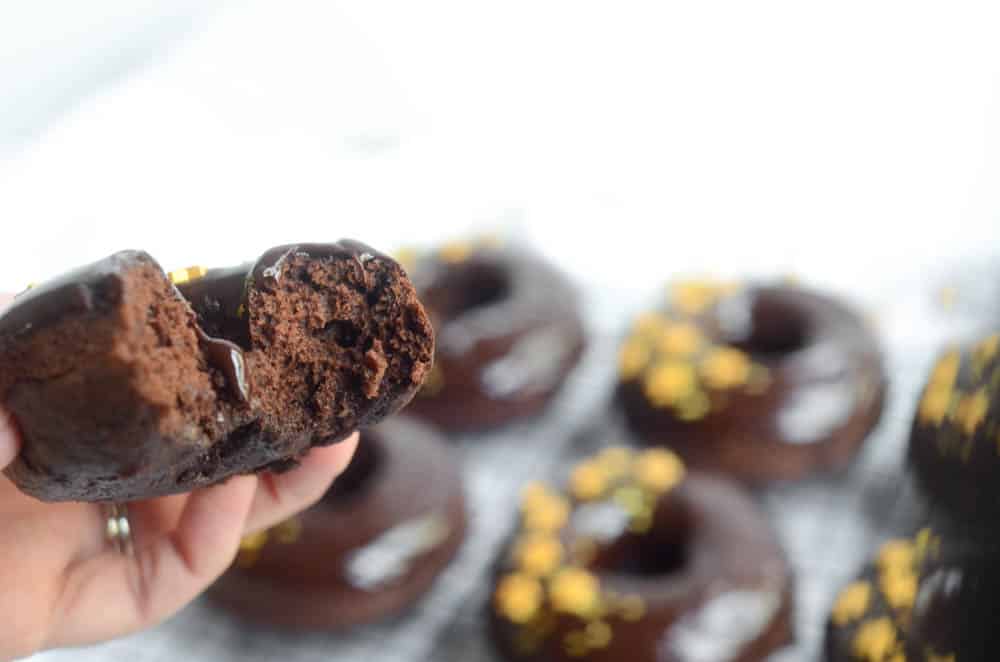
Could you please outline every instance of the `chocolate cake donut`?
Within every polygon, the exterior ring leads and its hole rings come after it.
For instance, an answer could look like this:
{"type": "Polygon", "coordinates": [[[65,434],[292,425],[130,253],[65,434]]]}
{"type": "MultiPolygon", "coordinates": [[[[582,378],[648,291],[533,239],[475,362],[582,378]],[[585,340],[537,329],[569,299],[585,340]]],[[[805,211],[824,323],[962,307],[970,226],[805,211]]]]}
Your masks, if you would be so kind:
{"type": "Polygon", "coordinates": [[[310,447],[338,442],[359,426],[370,425],[403,406],[422,383],[433,358],[433,331],[409,281],[397,262],[356,241],[331,244],[305,244],[272,248],[247,270],[210,272],[194,269],[176,272],[178,283],[202,275],[198,284],[179,283],[196,301],[197,313],[149,254],[123,251],[20,294],[0,318],[0,402],[14,417],[24,440],[20,455],[4,472],[23,491],[42,500],[123,501],[182,492],[221,481],[232,474],[289,468],[310,447]]]}
{"type": "Polygon", "coordinates": [[[585,342],[576,294],[565,276],[538,256],[510,244],[488,241],[450,243],[431,254],[410,257],[404,261],[438,335],[434,368],[425,385],[408,410],[450,432],[489,428],[536,414],[544,408],[580,358],[585,342]]]}
{"type": "Polygon", "coordinates": [[[456,553],[464,537],[466,521],[460,471],[444,441],[433,430],[402,415],[364,431],[354,459],[321,502],[287,523],[244,539],[236,562],[208,592],[213,601],[252,621],[294,629],[335,629],[380,619],[401,611],[424,593],[456,553]]]}
{"type": "Polygon", "coordinates": [[[997,459],[1000,429],[1000,334],[993,334],[967,347],[949,349],[939,357],[924,388],[913,423],[908,454],[910,475],[916,487],[915,509],[922,513],[926,525],[912,538],[891,540],[880,549],[875,563],[865,568],[858,579],[842,590],[833,607],[827,631],[826,656],[830,662],[976,662],[996,659],[1000,644],[1000,631],[995,624],[1000,602],[1000,535],[995,522],[1000,512],[1000,463],[997,459]]]}
{"type": "Polygon", "coordinates": [[[567,494],[536,483],[523,492],[520,524],[512,543],[499,562],[490,614],[493,638],[508,659],[541,662],[581,659],[597,662],[658,662],[662,660],[728,660],[746,662],[760,660],[790,640],[791,580],[788,564],[766,519],[747,496],[724,479],[686,473],[681,461],[669,450],[656,448],[638,452],[614,446],[572,468],[567,494]]]}
{"type": "Polygon", "coordinates": [[[646,444],[671,446],[694,468],[721,472],[749,482],[802,478],[806,474],[845,467],[880,416],[886,387],[878,341],[860,317],[837,300],[823,294],[787,285],[746,285],[706,282],[677,282],[670,288],[666,307],[638,316],[621,348],[618,396],[628,426],[646,444]]]}

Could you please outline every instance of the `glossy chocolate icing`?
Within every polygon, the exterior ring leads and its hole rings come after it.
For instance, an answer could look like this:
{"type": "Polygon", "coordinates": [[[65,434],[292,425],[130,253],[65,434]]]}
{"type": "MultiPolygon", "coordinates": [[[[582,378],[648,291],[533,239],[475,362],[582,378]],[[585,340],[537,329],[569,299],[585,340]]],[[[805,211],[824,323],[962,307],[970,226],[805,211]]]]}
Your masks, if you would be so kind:
{"type": "Polygon", "coordinates": [[[465,535],[466,521],[459,467],[443,439],[432,429],[402,415],[363,432],[357,455],[323,500],[287,524],[265,535],[245,539],[239,559],[209,591],[209,598],[252,621],[296,629],[335,629],[381,619],[401,610],[425,592],[456,552],[465,535]]]}
{"type": "Polygon", "coordinates": [[[418,388],[430,365],[434,334],[405,274],[397,263],[359,242],[344,241],[331,245],[307,244],[271,249],[249,268],[179,270],[185,281],[175,287],[152,258],[138,250],[119,253],[23,293],[0,317],[0,356],[7,368],[0,376],[0,396],[6,409],[15,415],[25,441],[21,455],[5,472],[23,491],[45,500],[130,500],[180,492],[215,483],[236,473],[289,468],[309,447],[338,442],[359,426],[372,424],[403,406],[418,388]],[[351,324],[360,346],[347,348],[324,331],[329,316],[331,325],[351,324]],[[274,284],[294,264],[280,288],[274,284]]]}
{"type": "Polygon", "coordinates": [[[489,428],[538,413],[548,403],[577,362],[586,343],[575,290],[564,275],[540,257],[515,245],[483,241],[448,244],[435,253],[420,256],[408,267],[422,301],[426,304],[438,336],[434,370],[426,386],[410,405],[410,413],[427,419],[447,430],[458,431],[489,428]]]}
{"type": "Polygon", "coordinates": [[[871,330],[858,315],[831,297],[797,287],[704,283],[675,283],[668,307],[639,317],[622,347],[618,398],[629,427],[645,444],[664,444],[678,451],[693,468],[721,472],[752,483],[801,478],[808,474],[844,468],[880,416],[886,385],[879,345],[871,330]]]}
{"type": "Polygon", "coordinates": [[[566,495],[545,486],[531,485],[525,490],[521,506],[522,519],[514,540],[499,561],[490,615],[493,637],[507,659],[541,662],[581,659],[597,662],[729,660],[744,662],[760,660],[790,640],[791,580],[788,564],[766,519],[744,493],[722,479],[696,474],[684,475],[683,467],[669,451],[653,449],[638,453],[613,447],[573,467],[566,495]]]}

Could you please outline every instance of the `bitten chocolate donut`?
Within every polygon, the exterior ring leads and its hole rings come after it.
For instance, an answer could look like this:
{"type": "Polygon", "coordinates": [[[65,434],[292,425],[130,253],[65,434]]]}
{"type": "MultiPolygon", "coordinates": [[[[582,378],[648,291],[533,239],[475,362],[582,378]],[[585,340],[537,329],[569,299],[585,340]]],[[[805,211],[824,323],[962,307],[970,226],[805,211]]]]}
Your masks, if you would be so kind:
{"type": "Polygon", "coordinates": [[[1000,605],[1000,572],[995,565],[1000,547],[967,546],[941,537],[925,527],[915,537],[890,540],[882,546],[874,563],[867,566],[856,580],[844,587],[836,598],[827,627],[825,658],[828,662],[983,662],[995,660],[1000,646],[1000,630],[996,626],[997,609],[1000,605]]]}
{"type": "MultiPolygon", "coordinates": [[[[124,501],[187,491],[239,473],[289,468],[310,447],[340,441],[359,426],[372,424],[405,404],[423,381],[432,360],[433,331],[409,281],[398,263],[358,242],[344,241],[335,244],[282,246],[266,252],[240,279],[230,271],[208,273],[197,286],[181,284],[196,300],[199,317],[151,256],[134,250],[118,253],[19,295],[0,318],[0,401],[16,420],[24,440],[21,454],[5,472],[22,491],[43,500],[124,501]]],[[[179,282],[203,273],[192,268],[174,274],[179,282]]]]}
{"type": "Polygon", "coordinates": [[[464,537],[466,522],[460,472],[446,445],[433,430],[404,417],[396,417],[364,432],[351,464],[320,503],[276,529],[245,538],[237,562],[208,592],[216,602],[252,621],[296,629],[332,629],[374,621],[398,612],[421,596],[456,553],[464,537]]]}
{"type": "Polygon", "coordinates": [[[716,282],[680,282],[671,286],[666,307],[638,317],[620,351],[619,397],[628,426],[647,444],[665,444],[675,449],[693,468],[721,472],[749,482],[800,478],[813,472],[843,468],[880,417],[886,385],[878,342],[859,316],[833,298],[794,286],[739,285],[716,282]]]}
{"type": "Polygon", "coordinates": [[[537,256],[514,246],[497,242],[448,243],[435,253],[403,259],[438,334],[434,369],[408,411],[452,432],[494,427],[541,412],[579,359],[584,345],[584,334],[575,292],[563,274],[537,256]]]}
{"type": "Polygon", "coordinates": [[[1000,333],[995,333],[968,347],[948,349],[938,360],[924,389],[913,424],[908,454],[909,466],[919,491],[932,511],[943,511],[939,524],[944,525],[949,520],[966,527],[995,526],[1000,514],[1000,373],[1000,333]]]}
{"type": "Polygon", "coordinates": [[[720,478],[686,473],[680,460],[668,450],[656,448],[636,453],[626,448],[612,447],[574,467],[566,495],[538,483],[523,492],[520,526],[510,547],[501,559],[490,612],[494,640],[508,659],[542,662],[582,659],[597,662],[658,662],[662,660],[708,660],[757,661],[790,640],[791,580],[788,564],[766,519],[742,491],[720,478]]]}

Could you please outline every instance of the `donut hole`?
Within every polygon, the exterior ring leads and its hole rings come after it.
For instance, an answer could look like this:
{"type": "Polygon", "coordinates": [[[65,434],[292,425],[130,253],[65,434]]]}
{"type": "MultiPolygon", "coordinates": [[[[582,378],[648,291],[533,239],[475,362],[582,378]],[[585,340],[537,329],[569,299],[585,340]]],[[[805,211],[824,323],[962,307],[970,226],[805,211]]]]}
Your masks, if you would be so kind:
{"type": "Polygon", "coordinates": [[[683,509],[665,505],[658,510],[652,528],[644,534],[628,533],[604,550],[597,558],[596,565],[604,571],[631,577],[644,578],[661,577],[683,571],[690,558],[694,526],[690,513],[683,509]]]}
{"type": "Polygon", "coordinates": [[[473,310],[490,306],[507,298],[511,290],[511,279],[507,272],[495,265],[467,264],[457,269],[433,291],[425,294],[424,299],[428,306],[446,319],[451,319],[473,310]]]}
{"type": "Polygon", "coordinates": [[[750,330],[749,335],[730,344],[750,354],[761,357],[779,357],[799,351],[807,345],[811,334],[811,325],[806,313],[800,306],[773,293],[763,293],[756,298],[750,312],[750,330]]]}
{"type": "Polygon", "coordinates": [[[689,548],[687,544],[682,540],[669,541],[660,539],[654,540],[645,540],[629,547],[626,553],[622,556],[611,570],[621,574],[637,577],[656,577],[672,574],[682,569],[687,564],[689,548]]]}
{"type": "Polygon", "coordinates": [[[372,483],[384,461],[384,452],[380,444],[368,434],[363,434],[352,460],[344,471],[334,482],[323,498],[323,503],[330,504],[335,504],[355,498],[363,494],[372,483]]]}

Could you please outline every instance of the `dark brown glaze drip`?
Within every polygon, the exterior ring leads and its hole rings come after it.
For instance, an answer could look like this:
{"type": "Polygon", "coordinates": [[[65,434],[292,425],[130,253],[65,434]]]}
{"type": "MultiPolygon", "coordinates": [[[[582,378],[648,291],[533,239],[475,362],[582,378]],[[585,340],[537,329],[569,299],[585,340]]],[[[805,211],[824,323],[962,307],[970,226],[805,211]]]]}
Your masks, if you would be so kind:
{"type": "Polygon", "coordinates": [[[880,348],[875,335],[856,313],[831,297],[797,287],[682,284],[708,288],[708,294],[678,296],[676,290],[669,306],[639,318],[622,348],[618,399],[629,427],[644,443],[674,447],[693,468],[721,472],[752,483],[800,479],[810,474],[845,468],[880,417],[886,386],[880,348]]]}
{"type": "Polygon", "coordinates": [[[581,356],[586,341],[575,290],[564,275],[537,255],[513,245],[463,243],[442,247],[438,252],[420,257],[408,268],[421,299],[425,302],[437,333],[436,364],[425,388],[411,404],[409,411],[451,431],[466,431],[493,427],[537,414],[551,400],[581,356]]]}
{"type": "Polygon", "coordinates": [[[234,343],[223,339],[210,337],[199,329],[198,334],[202,349],[208,362],[223,374],[230,392],[236,398],[243,403],[249,403],[250,391],[245,357],[242,349],[234,343]]]}
{"type": "Polygon", "coordinates": [[[402,416],[363,431],[358,453],[325,498],[292,521],[255,539],[245,539],[239,559],[208,592],[209,599],[252,621],[297,630],[339,629],[383,619],[404,609],[425,592],[457,551],[465,535],[466,519],[459,467],[443,439],[432,429],[402,416]],[[367,564],[365,556],[391,560],[384,564],[367,564]]]}
{"type": "Polygon", "coordinates": [[[633,455],[626,449],[610,449],[576,466],[571,475],[569,496],[534,484],[525,490],[521,506],[522,520],[515,538],[499,560],[490,614],[493,638],[507,659],[531,662],[555,662],[578,659],[600,662],[712,659],[746,662],[762,660],[791,639],[791,578],[788,564],[766,519],[746,494],[724,480],[697,474],[684,475],[667,450],[653,449],[633,455]]]}

